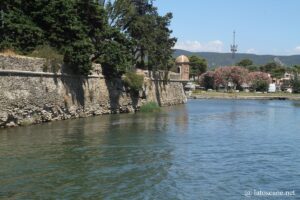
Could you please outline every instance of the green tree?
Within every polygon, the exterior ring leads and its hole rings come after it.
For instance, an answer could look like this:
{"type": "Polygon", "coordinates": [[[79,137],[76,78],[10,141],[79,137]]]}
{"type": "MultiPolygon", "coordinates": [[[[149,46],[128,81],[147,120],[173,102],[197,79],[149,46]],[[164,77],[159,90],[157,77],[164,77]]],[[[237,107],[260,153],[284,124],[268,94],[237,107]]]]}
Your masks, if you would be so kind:
{"type": "Polygon", "coordinates": [[[112,30],[111,28],[109,35],[109,39],[107,39],[103,41],[97,45],[99,57],[97,59],[98,62],[102,64],[103,72],[106,77],[119,77],[127,71],[131,71],[132,69],[133,62],[132,61],[131,46],[132,46],[131,42],[126,38],[124,34],[118,31],[117,29],[113,28],[112,30]]]}
{"type": "Polygon", "coordinates": [[[177,40],[176,38],[172,38],[171,35],[172,31],[168,28],[170,24],[172,17],[172,15],[173,14],[169,13],[164,16],[159,16],[157,15],[155,16],[156,20],[156,24],[153,29],[152,36],[152,41],[148,47],[147,48],[149,49],[148,54],[149,63],[148,65],[148,69],[151,69],[158,70],[158,69],[166,71],[170,69],[170,59],[172,59],[173,50],[172,49],[174,46],[177,40]]]}
{"type": "Polygon", "coordinates": [[[292,67],[292,71],[295,73],[296,73],[300,74],[300,65],[295,65],[292,67]]]}
{"type": "MultiPolygon", "coordinates": [[[[32,16],[34,23],[44,30],[45,35],[45,39],[47,43],[63,52],[67,49],[74,43],[80,40],[87,39],[86,30],[77,12],[76,5],[76,1],[70,0],[60,0],[44,1],[36,0],[33,1],[36,8],[34,6],[24,7],[31,11],[27,11],[28,15],[32,16]],[[37,6],[40,4],[42,4],[41,6],[37,6]]],[[[29,1],[24,4],[30,4],[30,1],[29,1]]]]}
{"type": "Polygon", "coordinates": [[[75,73],[84,75],[88,75],[92,69],[92,64],[90,58],[91,55],[94,51],[94,46],[89,42],[91,41],[83,40],[81,41],[77,41],[68,48],[65,53],[64,60],[65,62],[75,73]]]}
{"type": "Polygon", "coordinates": [[[14,50],[19,52],[26,53],[32,51],[36,46],[42,44],[43,32],[34,22],[33,24],[31,17],[26,15],[22,9],[22,1],[18,0],[14,1],[8,0],[2,0],[0,3],[0,9],[3,14],[3,19],[1,19],[0,32],[1,37],[0,38],[0,50],[2,49],[10,48],[14,50]]]}
{"type": "Polygon", "coordinates": [[[253,61],[249,59],[244,59],[242,60],[235,65],[245,67],[253,65],[253,61]]]}
{"type": "Polygon", "coordinates": [[[255,72],[260,70],[259,66],[255,65],[251,65],[244,67],[250,71],[248,72],[255,72]]]}
{"type": "Polygon", "coordinates": [[[168,63],[172,55],[172,47],[175,45],[176,39],[171,37],[172,31],[168,28],[173,15],[169,13],[163,17],[159,15],[151,0],[117,0],[113,2],[108,2],[107,10],[103,7],[106,1],[100,0],[33,0],[29,1],[15,0],[2,0],[0,3],[0,8],[3,12],[0,27],[0,49],[11,48],[17,51],[27,54],[39,47],[46,46],[59,54],[64,55],[64,60],[69,67],[76,73],[85,74],[89,74],[93,62],[100,62],[108,76],[119,76],[131,69],[133,65],[144,68],[169,69],[168,63]]]}
{"type": "Polygon", "coordinates": [[[296,72],[294,75],[294,77],[291,82],[292,87],[293,91],[293,93],[300,93],[300,83],[299,76],[296,72]]]}
{"type": "Polygon", "coordinates": [[[153,44],[153,36],[152,38],[153,29],[155,26],[155,19],[154,15],[156,14],[156,9],[150,1],[146,0],[136,0],[132,1],[130,0],[124,1],[122,0],[118,2],[117,0],[116,4],[120,2],[129,8],[129,10],[126,10],[122,17],[117,23],[120,27],[122,31],[126,32],[134,43],[133,52],[135,64],[140,68],[146,68],[146,59],[149,51],[149,47],[153,44]]]}
{"type": "Polygon", "coordinates": [[[207,70],[207,61],[205,59],[198,56],[192,55],[194,56],[189,57],[190,63],[190,76],[194,78],[195,81],[195,77],[198,77],[198,81],[200,76],[200,75],[206,72],[207,70]]]}
{"type": "Polygon", "coordinates": [[[206,90],[210,89],[214,89],[215,87],[215,73],[212,71],[208,71],[206,72],[201,75],[200,82],[201,86],[203,86],[206,90]]]}
{"type": "Polygon", "coordinates": [[[267,63],[267,64],[260,67],[260,71],[268,73],[270,73],[272,77],[277,78],[281,78],[284,74],[286,72],[286,68],[282,66],[281,66],[275,62],[269,62],[271,63],[267,63]]]}
{"type": "Polygon", "coordinates": [[[172,31],[168,28],[173,15],[169,12],[164,16],[160,16],[157,11],[157,9],[150,0],[117,0],[113,2],[109,2],[107,8],[112,26],[118,28],[121,32],[125,33],[126,37],[131,41],[132,45],[131,52],[132,52],[133,64],[137,67],[151,70],[162,69],[167,69],[168,62],[172,55],[172,47],[175,45],[176,39],[171,37],[172,31]]]}

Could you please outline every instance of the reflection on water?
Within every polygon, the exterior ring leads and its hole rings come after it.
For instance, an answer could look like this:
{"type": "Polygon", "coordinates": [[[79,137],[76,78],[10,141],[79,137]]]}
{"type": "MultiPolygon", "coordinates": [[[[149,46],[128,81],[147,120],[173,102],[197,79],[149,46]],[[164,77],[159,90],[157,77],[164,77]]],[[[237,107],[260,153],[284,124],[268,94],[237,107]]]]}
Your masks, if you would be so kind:
{"type": "Polygon", "coordinates": [[[294,190],[299,193],[300,181],[299,134],[300,126],[299,122],[300,110],[294,102],[282,101],[254,101],[196,100],[190,101],[187,105],[165,108],[160,113],[146,114],[112,115],[83,119],[64,121],[22,128],[0,130],[0,198],[23,199],[139,199],[243,199],[244,191],[256,189],[276,191],[294,190]]]}

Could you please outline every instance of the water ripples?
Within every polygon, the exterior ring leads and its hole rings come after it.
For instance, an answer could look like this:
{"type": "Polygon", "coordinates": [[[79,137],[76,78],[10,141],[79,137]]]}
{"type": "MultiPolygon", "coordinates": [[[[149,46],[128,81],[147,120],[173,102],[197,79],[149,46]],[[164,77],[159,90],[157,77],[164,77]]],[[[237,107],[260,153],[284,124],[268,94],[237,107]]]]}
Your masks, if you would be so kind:
{"type": "Polygon", "coordinates": [[[0,198],[23,199],[179,199],[245,199],[244,192],[255,189],[270,191],[286,191],[295,190],[300,196],[300,156],[299,144],[300,140],[298,120],[300,116],[300,109],[290,102],[276,101],[243,101],[202,100],[191,101],[185,106],[166,108],[164,112],[152,114],[116,115],[66,121],[23,128],[0,130],[0,198]]]}

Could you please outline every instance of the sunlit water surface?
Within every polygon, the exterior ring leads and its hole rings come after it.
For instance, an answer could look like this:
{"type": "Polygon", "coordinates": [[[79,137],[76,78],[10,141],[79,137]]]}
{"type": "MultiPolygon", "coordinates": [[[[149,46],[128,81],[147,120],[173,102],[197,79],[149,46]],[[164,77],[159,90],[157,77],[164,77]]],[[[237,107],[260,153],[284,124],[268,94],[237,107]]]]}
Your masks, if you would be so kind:
{"type": "Polygon", "coordinates": [[[243,194],[248,191],[258,190],[267,191],[295,191],[296,196],[284,197],[278,199],[300,199],[300,110],[299,103],[287,101],[243,101],[221,100],[192,100],[186,105],[164,108],[162,112],[153,114],[134,114],[114,115],[57,122],[41,125],[26,127],[0,130],[0,199],[154,199],[250,199],[243,194]]]}

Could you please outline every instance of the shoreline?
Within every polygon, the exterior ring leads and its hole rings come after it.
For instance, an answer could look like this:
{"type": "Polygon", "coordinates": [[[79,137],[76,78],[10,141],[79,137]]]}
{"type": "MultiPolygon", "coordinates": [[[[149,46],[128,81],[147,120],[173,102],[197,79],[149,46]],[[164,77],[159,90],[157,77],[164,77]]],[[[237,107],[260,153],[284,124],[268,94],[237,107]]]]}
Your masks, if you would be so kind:
{"type": "Polygon", "coordinates": [[[215,99],[234,100],[285,100],[296,101],[300,101],[300,95],[280,95],[264,94],[258,95],[252,94],[254,95],[248,95],[227,93],[213,94],[206,93],[204,94],[193,94],[187,98],[192,99],[215,99]]]}

